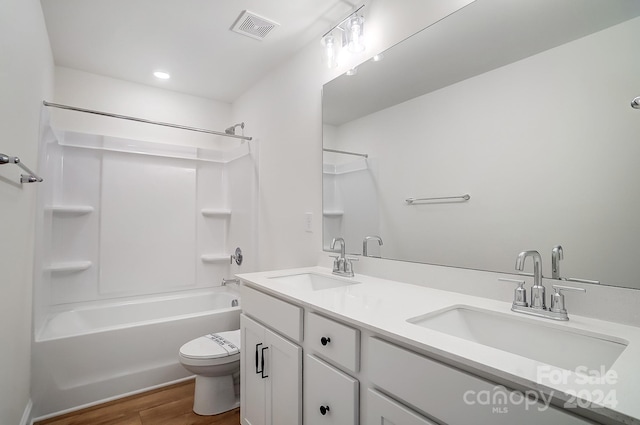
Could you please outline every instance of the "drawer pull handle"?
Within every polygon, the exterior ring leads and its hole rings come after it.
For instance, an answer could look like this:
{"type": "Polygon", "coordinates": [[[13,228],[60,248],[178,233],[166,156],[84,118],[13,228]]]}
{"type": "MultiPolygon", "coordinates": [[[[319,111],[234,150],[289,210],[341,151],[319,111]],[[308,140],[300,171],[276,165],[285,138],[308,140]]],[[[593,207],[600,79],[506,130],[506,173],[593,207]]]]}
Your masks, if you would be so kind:
{"type": "Polygon", "coordinates": [[[330,337],[322,337],[321,339],[321,343],[324,347],[325,346],[329,343],[331,342],[331,341],[330,337]]]}
{"type": "Polygon", "coordinates": [[[255,364],[256,374],[261,374],[262,372],[263,371],[259,370],[259,351],[258,353],[259,347],[263,344],[261,343],[257,344],[256,343],[255,354],[255,364]]]}
{"type": "Polygon", "coordinates": [[[330,410],[329,406],[328,405],[326,406],[320,406],[320,412],[323,416],[327,414],[330,410]]]}
{"type": "Polygon", "coordinates": [[[261,350],[261,369],[260,374],[261,372],[261,378],[264,379],[269,377],[269,375],[265,375],[265,361],[264,356],[265,356],[264,352],[270,348],[268,347],[263,347],[261,350]]]}

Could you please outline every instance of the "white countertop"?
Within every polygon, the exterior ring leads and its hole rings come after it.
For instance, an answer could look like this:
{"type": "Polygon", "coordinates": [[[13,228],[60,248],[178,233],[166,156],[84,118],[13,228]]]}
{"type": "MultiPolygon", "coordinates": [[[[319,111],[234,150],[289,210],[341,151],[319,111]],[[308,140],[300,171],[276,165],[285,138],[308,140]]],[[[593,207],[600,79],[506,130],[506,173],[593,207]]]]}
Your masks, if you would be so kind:
{"type": "MultiPolygon", "coordinates": [[[[335,278],[330,269],[319,267],[304,268],[242,274],[236,275],[251,286],[311,309],[329,314],[346,322],[409,345],[471,371],[543,393],[581,406],[622,423],[640,424],[640,328],[574,315],[569,311],[570,320],[566,323],[510,312],[510,303],[356,274],[353,279],[357,284],[315,291],[283,284],[273,277],[304,273],[316,273],[335,278]],[[628,345],[609,370],[618,375],[609,376],[608,382],[595,384],[586,383],[583,375],[578,375],[573,371],[563,372],[567,378],[548,380],[548,374],[538,377],[540,370],[560,369],[531,359],[409,323],[408,319],[457,306],[462,305],[501,313],[539,323],[544,326],[569,329],[576,333],[603,334],[615,339],[628,341],[628,345]]],[[[550,345],[549,350],[563,348],[550,345]]]]}

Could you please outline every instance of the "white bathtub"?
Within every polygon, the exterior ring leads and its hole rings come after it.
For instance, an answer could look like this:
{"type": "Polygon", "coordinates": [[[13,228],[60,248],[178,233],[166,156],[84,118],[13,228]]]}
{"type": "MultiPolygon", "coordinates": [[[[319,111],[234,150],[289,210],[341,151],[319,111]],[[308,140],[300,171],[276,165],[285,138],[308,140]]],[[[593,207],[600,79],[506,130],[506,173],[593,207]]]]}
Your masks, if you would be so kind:
{"type": "Polygon", "coordinates": [[[240,299],[238,293],[224,288],[216,288],[210,290],[85,307],[81,307],[51,315],[36,336],[33,347],[32,395],[34,406],[34,417],[41,418],[150,388],[188,377],[189,373],[178,362],[179,347],[189,340],[208,333],[239,329],[240,306],[232,307],[232,301],[240,299]]]}

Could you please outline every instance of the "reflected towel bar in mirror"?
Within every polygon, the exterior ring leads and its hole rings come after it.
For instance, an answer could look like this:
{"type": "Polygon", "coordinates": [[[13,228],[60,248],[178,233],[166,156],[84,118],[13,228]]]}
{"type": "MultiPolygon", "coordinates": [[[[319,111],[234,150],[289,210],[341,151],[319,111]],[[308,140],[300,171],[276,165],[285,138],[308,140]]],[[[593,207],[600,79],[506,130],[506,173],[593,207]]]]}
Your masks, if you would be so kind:
{"type": "Polygon", "coordinates": [[[18,157],[12,157],[4,154],[0,154],[0,165],[4,164],[8,164],[10,163],[18,165],[22,169],[29,174],[21,174],[20,181],[22,183],[28,183],[41,182],[44,180],[37,175],[26,166],[22,163],[18,157]]]}
{"type": "Polygon", "coordinates": [[[337,150],[333,149],[325,148],[323,148],[323,151],[328,152],[340,154],[350,155],[359,156],[366,158],[368,158],[368,154],[357,153],[353,152],[337,150]]]}
{"type": "Polygon", "coordinates": [[[404,201],[409,205],[419,202],[439,201],[454,200],[467,201],[471,198],[469,194],[459,196],[443,197],[414,198],[408,198],[404,201]]]}

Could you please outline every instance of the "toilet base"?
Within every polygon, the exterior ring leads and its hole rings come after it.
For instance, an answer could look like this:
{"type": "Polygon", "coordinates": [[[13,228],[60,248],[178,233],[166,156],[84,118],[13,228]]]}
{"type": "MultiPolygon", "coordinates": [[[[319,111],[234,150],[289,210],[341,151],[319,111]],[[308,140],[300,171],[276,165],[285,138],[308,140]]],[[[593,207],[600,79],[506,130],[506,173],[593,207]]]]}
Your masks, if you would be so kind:
{"type": "Polygon", "coordinates": [[[196,375],[193,411],[198,415],[207,416],[220,414],[238,407],[240,403],[235,394],[234,387],[233,376],[229,375],[216,377],[211,377],[196,375]]]}

